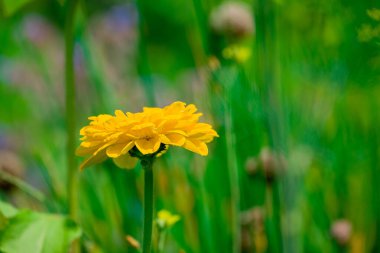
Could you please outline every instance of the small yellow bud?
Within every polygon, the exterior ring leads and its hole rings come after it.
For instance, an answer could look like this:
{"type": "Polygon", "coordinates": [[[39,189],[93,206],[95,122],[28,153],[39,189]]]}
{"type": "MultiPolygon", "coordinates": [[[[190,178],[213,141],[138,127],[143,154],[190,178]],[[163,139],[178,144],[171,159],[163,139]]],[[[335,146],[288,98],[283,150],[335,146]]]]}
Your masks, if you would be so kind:
{"type": "Polygon", "coordinates": [[[138,250],[141,248],[140,243],[133,237],[129,235],[128,234],[125,238],[129,245],[134,248],[138,250]]]}
{"type": "Polygon", "coordinates": [[[156,221],[157,225],[160,229],[164,229],[169,228],[174,225],[174,224],[180,220],[180,216],[178,215],[174,215],[168,211],[166,210],[162,210],[158,212],[156,221]]]}

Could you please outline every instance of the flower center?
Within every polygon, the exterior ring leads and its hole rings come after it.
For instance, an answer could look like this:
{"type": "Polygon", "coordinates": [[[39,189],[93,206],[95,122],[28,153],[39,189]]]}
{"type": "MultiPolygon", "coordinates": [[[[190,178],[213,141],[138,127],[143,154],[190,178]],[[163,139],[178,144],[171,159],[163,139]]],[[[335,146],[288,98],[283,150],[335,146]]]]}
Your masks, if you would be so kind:
{"type": "Polygon", "coordinates": [[[149,141],[154,138],[151,136],[144,136],[143,139],[147,141],[149,141]]]}

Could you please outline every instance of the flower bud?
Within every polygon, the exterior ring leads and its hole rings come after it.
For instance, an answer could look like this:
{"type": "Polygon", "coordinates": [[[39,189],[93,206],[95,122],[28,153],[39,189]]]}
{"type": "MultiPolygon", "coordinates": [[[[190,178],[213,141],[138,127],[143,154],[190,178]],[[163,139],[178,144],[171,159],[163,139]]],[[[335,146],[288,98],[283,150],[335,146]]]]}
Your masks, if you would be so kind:
{"type": "Polygon", "coordinates": [[[331,229],[331,235],[336,241],[339,245],[344,246],[348,243],[351,237],[352,231],[352,226],[350,221],[343,219],[339,220],[337,220],[332,224],[331,229]]]}
{"type": "Polygon", "coordinates": [[[160,210],[157,215],[156,222],[157,225],[160,230],[163,230],[171,227],[180,220],[180,216],[179,215],[175,215],[166,210],[160,210]]]}
{"type": "Polygon", "coordinates": [[[262,207],[255,207],[241,213],[241,231],[242,235],[241,242],[241,252],[252,252],[254,248],[256,252],[265,252],[267,247],[267,242],[264,225],[264,211],[262,207]]]}
{"type": "Polygon", "coordinates": [[[243,3],[237,2],[227,2],[222,4],[215,9],[211,12],[210,21],[210,25],[214,32],[218,34],[236,38],[246,37],[254,33],[254,21],[249,6],[243,3]]]}
{"type": "Polygon", "coordinates": [[[257,159],[258,158],[252,157],[248,157],[245,163],[245,169],[247,174],[251,176],[256,174],[258,171],[259,165],[257,159]]]}
{"type": "Polygon", "coordinates": [[[285,157],[281,154],[276,153],[271,150],[271,149],[267,147],[263,147],[261,151],[259,156],[261,164],[265,174],[265,176],[268,182],[271,182],[279,175],[285,170],[286,165],[286,161],[285,157]]]}
{"type": "Polygon", "coordinates": [[[141,249],[141,246],[138,240],[133,237],[129,235],[128,234],[125,238],[129,245],[133,248],[139,250],[141,249]]]}
{"type": "Polygon", "coordinates": [[[220,62],[217,57],[213,56],[210,56],[208,60],[208,66],[211,71],[215,71],[220,68],[220,62]]]}
{"type": "Polygon", "coordinates": [[[252,225],[256,227],[259,227],[264,224],[264,211],[262,207],[254,207],[246,211],[244,211],[241,215],[241,224],[244,226],[248,226],[252,225]]]}

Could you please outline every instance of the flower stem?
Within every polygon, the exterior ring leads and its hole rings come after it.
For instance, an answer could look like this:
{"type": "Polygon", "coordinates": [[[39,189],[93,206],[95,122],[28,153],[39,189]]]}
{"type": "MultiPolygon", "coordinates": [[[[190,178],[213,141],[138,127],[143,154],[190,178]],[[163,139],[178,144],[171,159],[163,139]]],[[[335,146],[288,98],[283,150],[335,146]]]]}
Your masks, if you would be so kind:
{"type": "MultiPolygon", "coordinates": [[[[76,135],[76,108],[75,99],[76,91],[75,86],[74,63],[74,37],[75,17],[78,4],[78,0],[69,0],[66,2],[65,27],[65,99],[66,113],[67,135],[67,192],[69,215],[73,220],[77,220],[77,206],[78,202],[77,200],[78,190],[78,169],[76,165],[75,155],[76,135]]],[[[75,241],[72,246],[71,252],[76,253],[80,252],[80,246],[78,241],[75,241]]]]}
{"type": "Polygon", "coordinates": [[[152,167],[153,163],[153,158],[151,158],[146,160],[142,160],[142,165],[144,169],[144,213],[143,236],[143,253],[151,253],[152,234],[153,212],[153,171],[152,167]]]}
{"type": "Polygon", "coordinates": [[[149,28],[147,22],[145,18],[145,14],[144,5],[142,0],[136,1],[139,14],[139,19],[138,26],[139,32],[137,68],[139,77],[141,78],[143,86],[147,99],[147,101],[150,106],[154,106],[156,103],[154,85],[152,78],[151,70],[148,57],[147,46],[146,35],[149,28]]]}
{"type": "Polygon", "coordinates": [[[207,56],[209,53],[209,49],[208,42],[207,37],[208,39],[207,30],[207,16],[206,16],[202,0],[193,0],[193,3],[195,11],[197,22],[200,34],[202,46],[204,51],[202,52],[207,56]]]}
{"type": "Polygon", "coordinates": [[[229,108],[225,119],[226,123],[226,130],[227,152],[227,160],[229,176],[230,183],[231,199],[232,204],[231,207],[231,219],[233,235],[232,248],[232,252],[236,253],[239,252],[241,242],[240,219],[240,206],[239,177],[237,163],[235,144],[235,137],[232,130],[232,123],[231,108],[229,108]]]}
{"type": "Polygon", "coordinates": [[[158,236],[158,253],[163,253],[164,251],[166,236],[166,232],[167,234],[166,230],[161,230],[160,228],[158,236]]]}
{"type": "Polygon", "coordinates": [[[67,140],[67,167],[68,179],[67,190],[69,210],[71,218],[75,219],[77,206],[76,195],[77,197],[77,170],[75,158],[75,152],[76,122],[75,93],[74,60],[74,23],[77,4],[78,0],[68,0],[66,6],[65,29],[65,84],[66,94],[65,98],[66,108],[67,140]]]}

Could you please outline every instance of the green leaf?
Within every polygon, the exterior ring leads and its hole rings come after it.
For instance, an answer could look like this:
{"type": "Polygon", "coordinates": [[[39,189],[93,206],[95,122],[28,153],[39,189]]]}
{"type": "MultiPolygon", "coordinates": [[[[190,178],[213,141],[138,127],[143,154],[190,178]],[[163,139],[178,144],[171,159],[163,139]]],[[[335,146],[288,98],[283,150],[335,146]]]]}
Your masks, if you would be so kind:
{"type": "Polygon", "coordinates": [[[8,224],[8,220],[2,212],[0,212],[0,230],[3,230],[8,224]]]}
{"type": "Polygon", "coordinates": [[[9,218],[10,218],[16,215],[19,211],[11,205],[5,202],[0,201],[0,211],[3,215],[4,217],[9,218]]]}
{"type": "Polygon", "coordinates": [[[3,202],[0,202],[0,230],[2,230],[6,228],[9,223],[9,218],[17,214],[18,212],[19,211],[12,206],[7,203],[3,202]]]}
{"type": "MultiPolygon", "coordinates": [[[[0,252],[7,253],[48,253],[52,252],[57,253],[64,253],[68,252],[71,243],[81,235],[81,229],[71,220],[63,216],[33,212],[28,210],[20,211],[12,217],[8,219],[8,223],[4,230],[0,234],[0,252]]],[[[5,203],[0,202],[0,208],[1,210],[5,203]]]]}
{"type": "Polygon", "coordinates": [[[29,2],[33,1],[31,0],[3,0],[3,4],[4,12],[5,16],[9,16],[13,14],[19,10],[22,7],[29,2]]]}

